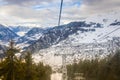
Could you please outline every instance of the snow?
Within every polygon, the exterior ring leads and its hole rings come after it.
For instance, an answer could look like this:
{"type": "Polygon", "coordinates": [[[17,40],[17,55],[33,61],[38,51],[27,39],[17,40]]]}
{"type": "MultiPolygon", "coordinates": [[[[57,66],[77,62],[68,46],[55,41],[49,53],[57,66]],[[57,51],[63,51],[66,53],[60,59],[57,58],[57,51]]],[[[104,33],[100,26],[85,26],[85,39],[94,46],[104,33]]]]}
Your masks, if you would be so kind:
{"type": "Polygon", "coordinates": [[[21,32],[17,32],[17,35],[21,36],[21,37],[25,35],[27,33],[22,31],[21,32]]]}
{"type": "Polygon", "coordinates": [[[62,74],[60,73],[53,73],[51,76],[51,80],[62,80],[62,74]]]}
{"type": "Polygon", "coordinates": [[[62,58],[60,56],[58,57],[59,56],[55,57],[54,54],[54,50],[49,51],[49,54],[48,51],[49,50],[42,50],[38,53],[40,54],[33,54],[33,56],[32,57],[35,62],[36,63],[43,62],[44,64],[48,64],[53,67],[53,68],[58,67],[62,65],[62,58]],[[47,52],[48,54],[46,54],[47,52]],[[45,54],[45,52],[46,52],[46,53],[45,54]]]}
{"type": "Polygon", "coordinates": [[[120,26],[119,25],[117,26],[112,26],[100,28],[97,28],[96,31],[92,32],[94,31],[83,33],[80,32],[82,31],[77,32],[77,34],[70,35],[68,38],[62,41],[56,45],[53,46],[65,46],[63,45],[67,46],[71,46],[69,45],[76,46],[82,43],[91,43],[100,42],[98,43],[102,42],[106,42],[108,39],[112,39],[112,37],[120,37],[119,32],[120,34],[120,26]],[[113,31],[115,32],[112,32],[113,31]],[[109,34],[110,33],[112,34],[109,34]],[[110,35],[107,35],[108,34],[110,35]]]}
{"type": "Polygon", "coordinates": [[[39,34],[36,34],[32,36],[29,37],[27,36],[26,35],[27,39],[32,40],[38,40],[42,35],[42,33],[37,33],[39,34]]]}
{"type": "Polygon", "coordinates": [[[7,46],[8,46],[9,42],[5,42],[0,40],[0,45],[7,46]]]}
{"type": "Polygon", "coordinates": [[[20,48],[21,49],[22,49],[29,46],[31,44],[24,43],[19,44],[15,45],[20,48]]]}

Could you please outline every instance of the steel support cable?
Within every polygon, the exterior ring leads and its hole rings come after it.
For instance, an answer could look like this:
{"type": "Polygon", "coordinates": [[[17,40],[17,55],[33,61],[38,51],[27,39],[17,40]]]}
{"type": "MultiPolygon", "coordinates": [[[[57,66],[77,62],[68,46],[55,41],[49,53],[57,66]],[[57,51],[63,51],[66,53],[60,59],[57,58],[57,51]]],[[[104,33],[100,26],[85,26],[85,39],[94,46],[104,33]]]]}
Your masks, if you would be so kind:
{"type": "Polygon", "coordinates": [[[61,0],[60,10],[59,15],[58,26],[60,26],[61,16],[63,3],[63,0],[61,0]]]}
{"type": "Polygon", "coordinates": [[[108,33],[102,37],[97,40],[97,41],[103,39],[105,39],[106,36],[109,35],[114,32],[120,29],[120,27],[108,33]]]}

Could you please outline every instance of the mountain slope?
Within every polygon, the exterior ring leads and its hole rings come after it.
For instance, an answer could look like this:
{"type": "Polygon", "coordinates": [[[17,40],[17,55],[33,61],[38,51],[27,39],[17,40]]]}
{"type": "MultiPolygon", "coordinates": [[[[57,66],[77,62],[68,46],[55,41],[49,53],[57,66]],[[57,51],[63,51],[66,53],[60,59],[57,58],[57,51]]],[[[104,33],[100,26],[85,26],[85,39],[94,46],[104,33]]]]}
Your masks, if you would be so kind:
{"type": "Polygon", "coordinates": [[[0,25],[0,40],[3,42],[7,42],[12,39],[14,39],[20,36],[17,35],[17,34],[8,28],[2,25],[0,25]]]}
{"type": "MultiPolygon", "coordinates": [[[[56,27],[54,27],[50,29],[45,33],[44,33],[42,37],[40,37],[40,39],[29,47],[29,50],[35,51],[36,52],[40,50],[40,49],[44,49],[49,47],[53,45],[58,45],[62,43],[62,41],[64,41],[62,45],[68,45],[66,44],[70,45],[70,44],[72,45],[82,43],[91,43],[97,40],[97,41],[101,39],[105,38],[104,40],[105,40],[110,37],[111,38],[117,36],[115,37],[120,37],[117,33],[119,33],[120,31],[119,29],[120,25],[120,16],[119,18],[120,14],[119,11],[115,11],[111,12],[98,15],[95,15],[90,17],[86,19],[84,20],[86,21],[76,22],[72,22],[68,24],[56,27]]],[[[104,42],[103,40],[101,41],[104,42]]]]}
{"type": "Polygon", "coordinates": [[[38,42],[33,43],[30,47],[29,45],[29,50],[33,51],[31,52],[36,52],[40,50],[41,49],[47,48],[53,45],[57,44],[61,41],[66,39],[71,35],[75,33],[77,33],[77,31],[80,31],[81,33],[90,32],[94,32],[96,28],[101,28],[101,24],[97,23],[90,23],[88,24],[84,21],[80,22],[72,22],[66,25],[64,25],[56,27],[51,28],[46,30],[44,34],[39,38],[40,39],[36,41],[38,42]]]}
{"type": "MultiPolygon", "coordinates": [[[[35,42],[41,37],[44,32],[44,29],[38,28],[32,28],[32,29],[28,31],[25,35],[19,38],[17,42],[18,46],[23,46],[26,47],[35,42]]],[[[20,47],[22,48],[24,47],[20,47]]]]}

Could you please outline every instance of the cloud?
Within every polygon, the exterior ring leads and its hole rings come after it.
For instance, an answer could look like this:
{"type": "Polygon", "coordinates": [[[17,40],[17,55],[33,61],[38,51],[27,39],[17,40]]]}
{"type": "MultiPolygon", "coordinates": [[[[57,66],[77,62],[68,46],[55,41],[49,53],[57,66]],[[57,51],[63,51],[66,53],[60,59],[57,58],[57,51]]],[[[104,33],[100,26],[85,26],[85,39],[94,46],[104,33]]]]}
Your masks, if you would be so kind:
{"type": "MultiPolygon", "coordinates": [[[[2,24],[13,25],[17,24],[16,25],[20,24],[23,25],[25,24],[36,25],[34,24],[39,25],[42,27],[46,27],[53,26],[57,25],[58,19],[59,10],[60,4],[60,0],[2,0],[0,7],[0,23],[2,24]]],[[[120,0],[87,0],[64,0],[63,12],[62,13],[61,24],[67,23],[73,21],[78,21],[87,17],[91,15],[96,14],[102,13],[110,10],[119,9],[120,7],[120,0]]]]}
{"type": "MultiPolygon", "coordinates": [[[[63,15],[62,20],[63,20],[62,23],[67,22],[75,21],[79,21],[85,19],[85,18],[95,14],[100,14],[105,12],[105,13],[109,11],[120,9],[120,0],[108,0],[110,1],[106,0],[82,0],[80,6],[75,6],[77,5],[71,6],[70,6],[66,8],[63,9],[63,13],[62,17],[63,15]]],[[[80,0],[79,1],[80,3],[80,0]]]]}
{"type": "Polygon", "coordinates": [[[31,5],[42,4],[52,2],[55,0],[2,0],[2,1],[7,3],[8,5],[12,4],[13,5],[25,5],[26,6],[31,5]]]}
{"type": "Polygon", "coordinates": [[[57,20],[56,22],[58,15],[57,11],[56,13],[57,10],[53,9],[55,10],[49,9],[45,9],[37,10],[27,7],[22,7],[14,5],[8,5],[10,6],[6,6],[0,7],[0,13],[1,11],[0,15],[1,19],[0,17],[0,23],[4,23],[9,25],[10,24],[37,24],[43,26],[41,27],[46,27],[50,26],[48,24],[56,25],[57,24],[57,20]]]}
{"type": "Polygon", "coordinates": [[[106,0],[83,0],[83,4],[87,7],[85,8],[88,9],[95,11],[103,11],[117,8],[120,8],[120,0],[108,0],[110,1],[106,0]]]}

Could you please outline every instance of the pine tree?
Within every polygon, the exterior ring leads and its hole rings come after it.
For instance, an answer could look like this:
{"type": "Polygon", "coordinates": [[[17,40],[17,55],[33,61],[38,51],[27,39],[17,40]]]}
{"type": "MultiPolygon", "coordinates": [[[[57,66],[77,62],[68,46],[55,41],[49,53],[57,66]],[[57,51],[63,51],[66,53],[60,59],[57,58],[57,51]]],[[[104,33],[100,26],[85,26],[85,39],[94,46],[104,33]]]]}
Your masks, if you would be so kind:
{"type": "Polygon", "coordinates": [[[25,80],[33,80],[33,75],[34,77],[33,72],[33,65],[32,56],[30,52],[27,52],[26,56],[25,57],[25,80]]]}
{"type": "Polygon", "coordinates": [[[0,64],[2,64],[4,65],[1,65],[0,70],[0,76],[3,76],[4,80],[15,80],[15,77],[19,68],[18,69],[19,64],[18,66],[19,61],[17,57],[15,55],[18,51],[19,53],[19,49],[15,48],[14,43],[11,39],[10,44],[7,51],[6,50],[5,56],[6,54],[5,60],[0,64]]]}
{"type": "Polygon", "coordinates": [[[34,80],[50,80],[50,76],[52,72],[52,70],[50,66],[46,65],[46,66],[42,63],[41,62],[37,64],[35,70],[36,74],[36,78],[38,78],[34,80]]]}

